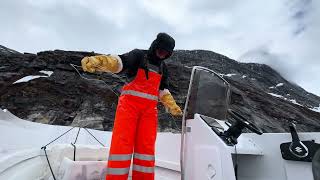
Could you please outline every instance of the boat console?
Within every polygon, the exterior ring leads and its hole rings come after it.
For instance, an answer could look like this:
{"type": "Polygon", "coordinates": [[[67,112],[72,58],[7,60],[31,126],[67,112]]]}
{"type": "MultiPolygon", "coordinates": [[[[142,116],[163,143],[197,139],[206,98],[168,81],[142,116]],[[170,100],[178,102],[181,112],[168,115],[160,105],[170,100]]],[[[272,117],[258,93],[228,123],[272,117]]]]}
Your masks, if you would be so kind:
{"type": "MultiPolygon", "coordinates": [[[[250,122],[245,118],[237,112],[229,108],[228,112],[231,118],[235,121],[232,125],[229,121],[225,121],[225,124],[229,127],[227,128],[223,128],[218,122],[214,120],[217,123],[213,123],[216,125],[211,126],[212,130],[228,145],[231,146],[235,145],[239,142],[237,140],[239,136],[243,133],[243,129],[246,128],[252,132],[257,133],[255,134],[261,135],[263,134],[262,130],[254,124],[250,122]]],[[[201,116],[209,126],[211,125],[205,120],[209,120],[209,117],[201,116]]]]}
{"type": "Polygon", "coordinates": [[[187,99],[185,106],[182,126],[183,130],[181,138],[181,176],[183,180],[203,179],[214,180],[301,180],[312,180],[317,176],[314,176],[320,169],[316,169],[318,163],[316,152],[320,150],[319,146],[320,140],[320,133],[296,133],[294,125],[290,125],[291,133],[263,133],[261,129],[253,123],[248,121],[241,113],[229,108],[229,100],[230,88],[228,82],[212,70],[202,67],[194,67],[192,72],[187,99]],[[247,128],[246,132],[242,131],[247,128]]]}

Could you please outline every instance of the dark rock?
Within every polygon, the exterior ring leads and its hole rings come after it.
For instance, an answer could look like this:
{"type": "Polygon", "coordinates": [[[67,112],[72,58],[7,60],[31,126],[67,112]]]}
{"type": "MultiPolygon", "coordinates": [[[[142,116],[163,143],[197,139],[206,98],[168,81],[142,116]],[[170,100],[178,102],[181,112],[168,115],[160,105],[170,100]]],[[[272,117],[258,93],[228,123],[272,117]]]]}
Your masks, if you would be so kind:
{"type": "Polygon", "coordinates": [[[4,46],[0,45],[0,55],[5,55],[18,54],[22,54],[20,52],[10,49],[4,46]]]}
{"type": "MultiPolygon", "coordinates": [[[[115,92],[122,87],[124,77],[121,73],[118,77],[105,73],[97,74],[83,74],[88,80],[81,78],[70,64],[80,66],[80,60],[85,56],[96,55],[92,52],[62,51],[63,50],[46,51],[35,54],[26,53],[22,54],[1,46],[0,47],[0,108],[8,109],[20,118],[36,122],[69,126],[78,126],[106,130],[112,130],[114,117],[118,98],[115,92]],[[12,84],[16,81],[26,76],[33,75],[48,76],[42,70],[54,72],[50,77],[42,77],[26,82],[12,84]]],[[[170,89],[178,104],[183,108],[187,93],[192,66],[198,65],[207,67],[219,73],[231,83],[231,108],[238,110],[250,121],[254,122],[266,132],[285,132],[289,130],[287,126],[289,122],[296,122],[298,131],[320,131],[320,113],[308,109],[320,106],[320,98],[306,91],[300,87],[287,81],[277,72],[267,65],[251,63],[240,63],[222,55],[213,52],[200,50],[188,51],[180,50],[174,52],[174,54],[167,62],[170,75],[170,89]],[[275,97],[267,93],[272,93],[283,96],[281,98],[275,97]],[[296,100],[296,105],[288,100],[296,100]],[[281,82],[283,85],[275,86],[281,82]]],[[[181,128],[181,118],[175,118],[165,112],[163,107],[159,102],[159,131],[179,132],[181,128]]]]}

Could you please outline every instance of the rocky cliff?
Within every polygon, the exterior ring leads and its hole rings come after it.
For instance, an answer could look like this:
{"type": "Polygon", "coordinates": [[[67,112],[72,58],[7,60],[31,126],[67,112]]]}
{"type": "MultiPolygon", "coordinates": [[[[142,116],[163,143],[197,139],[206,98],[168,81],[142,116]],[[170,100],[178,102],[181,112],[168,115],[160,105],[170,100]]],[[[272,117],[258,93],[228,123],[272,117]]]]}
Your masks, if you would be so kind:
{"type": "MultiPolygon", "coordinates": [[[[116,76],[105,73],[95,74],[82,74],[86,79],[81,78],[77,72],[70,64],[80,65],[80,60],[85,56],[95,55],[95,52],[82,52],[57,50],[40,52],[36,54],[22,53],[0,46],[0,108],[8,109],[18,117],[32,121],[43,123],[63,125],[82,126],[103,130],[111,130],[113,126],[113,121],[118,98],[115,92],[122,86],[123,75],[116,76]]],[[[191,67],[195,65],[205,66],[221,74],[231,85],[231,107],[238,110],[246,117],[267,132],[283,132],[288,131],[288,122],[296,122],[298,131],[320,131],[320,112],[319,114],[320,97],[306,91],[297,85],[289,82],[278,73],[267,65],[251,63],[241,63],[219,54],[210,51],[196,50],[191,51],[177,50],[170,59],[166,60],[170,74],[170,90],[181,107],[183,107],[188,88],[191,71],[191,67]]],[[[182,120],[172,117],[164,111],[163,107],[159,104],[159,131],[169,131],[178,132],[182,120]]]]}

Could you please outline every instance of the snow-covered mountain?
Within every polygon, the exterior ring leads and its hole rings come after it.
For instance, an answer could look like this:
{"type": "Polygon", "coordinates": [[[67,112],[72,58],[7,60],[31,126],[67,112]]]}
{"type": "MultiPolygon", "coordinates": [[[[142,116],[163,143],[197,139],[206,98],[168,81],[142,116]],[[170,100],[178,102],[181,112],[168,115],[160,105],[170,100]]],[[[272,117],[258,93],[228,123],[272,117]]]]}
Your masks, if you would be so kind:
{"type": "MultiPolygon", "coordinates": [[[[82,79],[69,63],[80,65],[80,60],[85,56],[94,55],[94,52],[87,52],[65,51],[60,50],[40,52],[36,54],[20,53],[1,46],[0,55],[0,108],[9,110],[20,118],[43,123],[65,125],[78,125],[103,130],[111,130],[117,102],[117,97],[113,92],[121,87],[123,79],[112,76],[106,73],[102,74],[86,74],[86,78],[99,79],[103,81],[88,80],[82,79]]],[[[252,63],[240,63],[225,56],[210,51],[196,50],[191,51],[179,50],[167,61],[170,74],[171,91],[180,106],[184,106],[192,66],[198,65],[207,67],[216,71],[229,81],[232,87],[231,100],[231,107],[240,110],[242,114],[262,128],[266,132],[283,132],[288,131],[288,122],[296,122],[298,131],[320,131],[320,97],[306,91],[297,85],[289,82],[278,73],[267,65],[252,63]]],[[[159,131],[179,131],[181,120],[172,117],[166,113],[160,104],[159,120],[159,131]]]]}

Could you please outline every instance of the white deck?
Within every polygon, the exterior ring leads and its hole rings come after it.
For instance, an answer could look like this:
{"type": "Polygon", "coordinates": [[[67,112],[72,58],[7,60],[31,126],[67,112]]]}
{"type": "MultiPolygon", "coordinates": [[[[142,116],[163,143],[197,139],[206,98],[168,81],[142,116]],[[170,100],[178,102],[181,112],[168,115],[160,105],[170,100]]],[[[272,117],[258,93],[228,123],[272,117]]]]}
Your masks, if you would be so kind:
{"type": "MultiPolygon", "coordinates": [[[[184,153],[184,169],[184,180],[198,180],[202,179],[215,180],[235,180],[234,165],[236,161],[238,164],[238,180],[313,180],[310,162],[305,162],[289,161],[282,159],[279,147],[281,143],[292,141],[290,133],[268,133],[260,136],[255,134],[249,133],[243,134],[239,137],[237,147],[227,146],[200,118],[196,113],[195,119],[187,120],[187,126],[190,130],[186,135],[184,153]]],[[[52,179],[48,165],[43,152],[40,148],[70,128],[70,127],[57,126],[35,123],[23,120],[16,117],[9,112],[0,110],[0,179],[13,180],[18,180],[52,179]]],[[[106,148],[101,147],[85,130],[80,131],[79,137],[77,143],[76,161],[72,161],[73,157],[73,148],[70,144],[76,136],[77,129],[73,129],[71,132],[64,136],[52,145],[49,145],[47,151],[55,174],[59,180],[74,179],[94,179],[101,175],[106,164],[111,136],[111,132],[106,132],[94,130],[90,130],[101,142],[105,143],[106,148]]],[[[180,134],[164,133],[158,133],[156,152],[156,180],[176,180],[181,179],[180,166],[180,134]]],[[[299,133],[300,140],[315,140],[316,143],[320,143],[320,133],[299,133]]]]}
{"type": "MultiPolygon", "coordinates": [[[[12,180],[17,179],[32,180],[44,177],[48,178],[51,174],[44,155],[44,151],[39,149],[72,127],[57,126],[35,123],[19,119],[8,111],[0,110],[0,130],[1,134],[0,139],[0,179],[12,180]],[[17,173],[17,168],[22,170],[17,173]]],[[[180,179],[179,151],[180,149],[180,134],[166,133],[158,133],[156,147],[156,179],[180,179]]],[[[77,152],[76,154],[77,160],[86,161],[95,161],[99,160],[104,161],[97,164],[106,163],[111,139],[111,132],[100,131],[89,129],[90,132],[100,141],[105,144],[106,148],[104,148],[88,134],[85,130],[81,130],[77,142],[77,152]]],[[[64,157],[73,158],[73,148],[70,143],[74,141],[79,128],[75,128],[64,136],[55,142],[47,148],[49,159],[55,163],[62,163],[64,157]]],[[[60,164],[56,164],[54,170],[57,174],[60,164]]],[[[76,166],[76,164],[69,163],[70,166],[76,166]]]]}

